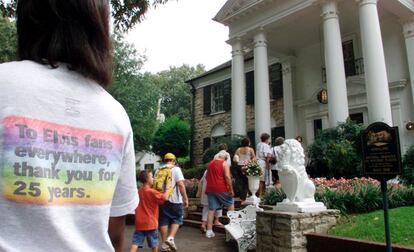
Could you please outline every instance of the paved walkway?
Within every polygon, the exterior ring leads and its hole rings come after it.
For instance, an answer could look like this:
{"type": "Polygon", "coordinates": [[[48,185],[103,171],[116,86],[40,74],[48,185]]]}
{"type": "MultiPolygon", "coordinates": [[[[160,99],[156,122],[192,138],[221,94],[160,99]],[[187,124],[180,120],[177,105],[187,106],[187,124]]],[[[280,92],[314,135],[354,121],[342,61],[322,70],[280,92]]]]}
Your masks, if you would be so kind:
{"type": "MultiPolygon", "coordinates": [[[[179,252],[200,252],[204,251],[213,252],[236,252],[237,250],[236,244],[232,243],[225,243],[225,235],[223,234],[216,233],[216,237],[212,239],[208,239],[204,237],[198,229],[191,227],[184,227],[186,226],[180,228],[176,238],[176,243],[179,252]]],[[[124,247],[124,252],[128,252],[131,245],[132,235],[134,231],[134,225],[127,225],[126,232],[124,247]]],[[[143,249],[138,251],[143,251],[147,252],[152,250],[149,249],[143,249]]]]}

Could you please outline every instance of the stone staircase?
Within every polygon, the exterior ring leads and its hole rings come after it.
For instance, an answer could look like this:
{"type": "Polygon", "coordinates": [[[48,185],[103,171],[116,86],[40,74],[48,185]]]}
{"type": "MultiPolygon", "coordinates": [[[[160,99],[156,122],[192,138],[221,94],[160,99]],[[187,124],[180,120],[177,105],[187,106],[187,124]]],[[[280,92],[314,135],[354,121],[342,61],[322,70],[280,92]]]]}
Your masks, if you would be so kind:
{"type": "MultiPolygon", "coordinates": [[[[203,206],[199,203],[199,200],[193,200],[195,201],[190,202],[190,206],[187,213],[186,214],[184,220],[184,226],[194,227],[195,228],[200,229],[202,216],[202,210],[203,206]]],[[[225,225],[229,223],[229,220],[227,216],[227,211],[223,209],[223,215],[224,216],[220,217],[220,222],[224,224],[225,225]]],[[[224,227],[218,227],[214,226],[212,231],[219,233],[225,233],[224,227]]],[[[235,210],[239,210],[241,206],[240,202],[242,202],[238,199],[235,199],[235,210]]]]}

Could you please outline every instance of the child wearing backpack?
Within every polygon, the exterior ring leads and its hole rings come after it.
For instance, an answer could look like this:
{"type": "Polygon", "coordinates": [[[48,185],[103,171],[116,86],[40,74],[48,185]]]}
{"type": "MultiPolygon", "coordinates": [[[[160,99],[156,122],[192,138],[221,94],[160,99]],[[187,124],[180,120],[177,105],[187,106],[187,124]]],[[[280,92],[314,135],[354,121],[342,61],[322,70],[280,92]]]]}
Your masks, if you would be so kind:
{"type": "Polygon", "coordinates": [[[180,168],[176,164],[176,159],[175,155],[171,153],[167,153],[164,158],[166,165],[160,168],[156,173],[154,187],[158,190],[164,191],[164,188],[168,188],[169,185],[174,189],[167,201],[162,205],[160,205],[159,216],[159,227],[162,240],[161,251],[177,251],[177,248],[175,244],[174,238],[179,228],[179,226],[183,224],[183,208],[188,208],[188,199],[184,183],[184,177],[180,168]]]}
{"type": "Polygon", "coordinates": [[[138,179],[144,184],[138,191],[140,201],[138,206],[135,211],[135,231],[133,236],[133,240],[130,252],[136,252],[138,249],[143,247],[145,238],[147,239],[148,246],[152,249],[152,252],[158,252],[158,221],[159,205],[164,203],[166,201],[173,190],[171,186],[166,188],[165,192],[159,192],[156,190],[152,189],[154,179],[152,173],[146,170],[140,172],[138,179]]]}

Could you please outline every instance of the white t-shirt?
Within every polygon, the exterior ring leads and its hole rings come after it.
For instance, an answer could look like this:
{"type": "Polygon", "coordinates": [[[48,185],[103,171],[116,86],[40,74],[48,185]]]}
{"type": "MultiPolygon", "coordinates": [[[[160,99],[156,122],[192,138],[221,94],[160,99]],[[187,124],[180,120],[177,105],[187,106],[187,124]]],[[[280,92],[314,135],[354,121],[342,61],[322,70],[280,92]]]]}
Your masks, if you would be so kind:
{"type": "Polygon", "coordinates": [[[109,216],[122,216],[134,211],[138,203],[135,175],[135,162],[132,131],[128,117],[123,107],[100,86],[93,81],[73,71],[68,70],[65,64],[56,69],[29,61],[0,64],[0,226],[0,251],[114,251],[107,231],[109,216]]]}
{"type": "Polygon", "coordinates": [[[271,147],[272,157],[276,158],[276,164],[272,165],[271,168],[273,170],[278,170],[278,166],[279,154],[281,151],[281,150],[280,146],[274,146],[272,149],[271,147]]]}
{"type": "Polygon", "coordinates": [[[263,142],[259,142],[256,147],[256,151],[257,159],[262,160],[266,160],[266,156],[270,154],[271,156],[271,146],[270,148],[269,144],[263,142]]]}
{"type": "Polygon", "coordinates": [[[178,203],[183,203],[182,195],[181,194],[178,187],[177,182],[182,181],[184,181],[184,177],[182,172],[180,168],[176,166],[172,168],[172,187],[174,187],[174,191],[169,200],[171,203],[180,204],[178,203]]]}

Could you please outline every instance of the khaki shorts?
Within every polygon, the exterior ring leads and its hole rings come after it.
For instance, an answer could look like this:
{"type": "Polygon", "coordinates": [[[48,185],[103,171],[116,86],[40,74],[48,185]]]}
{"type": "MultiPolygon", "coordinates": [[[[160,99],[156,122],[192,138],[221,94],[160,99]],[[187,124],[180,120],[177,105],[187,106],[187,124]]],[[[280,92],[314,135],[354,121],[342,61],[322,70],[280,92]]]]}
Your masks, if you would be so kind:
{"type": "Polygon", "coordinates": [[[263,182],[265,182],[265,175],[266,167],[265,169],[266,163],[266,162],[262,160],[259,159],[258,161],[261,168],[262,174],[260,177],[260,181],[263,182]]]}

